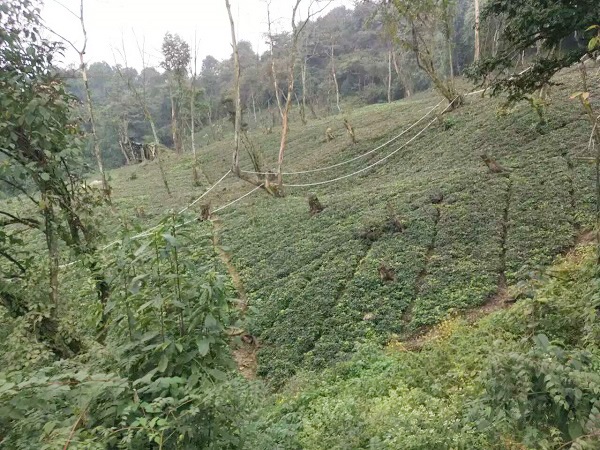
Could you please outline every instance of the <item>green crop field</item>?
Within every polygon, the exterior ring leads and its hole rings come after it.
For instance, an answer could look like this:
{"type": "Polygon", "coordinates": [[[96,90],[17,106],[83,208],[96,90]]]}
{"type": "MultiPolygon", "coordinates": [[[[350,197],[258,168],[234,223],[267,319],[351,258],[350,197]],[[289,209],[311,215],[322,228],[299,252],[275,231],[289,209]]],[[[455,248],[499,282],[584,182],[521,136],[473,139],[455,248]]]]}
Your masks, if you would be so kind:
{"type": "MultiPolygon", "coordinates": [[[[219,236],[241,277],[249,299],[249,328],[260,344],[258,374],[278,383],[302,368],[313,369],[347,357],[365,337],[384,343],[393,338],[404,338],[447,317],[449,313],[481,306],[491,299],[503,284],[514,285],[572,246],[578,234],[590,226],[593,213],[593,166],[577,157],[586,155],[589,125],[577,102],[569,99],[576,74],[565,73],[558,80],[563,84],[553,88],[543,124],[527,102],[506,110],[499,100],[470,95],[465,106],[441,116],[419,135],[436,114],[432,114],[393,143],[362,158],[328,170],[285,176],[285,184],[296,185],[327,181],[361,170],[398,149],[387,161],[336,182],[309,187],[287,187],[285,199],[271,198],[262,189],[217,214],[223,226],[219,236]],[[490,172],[480,157],[485,152],[509,170],[498,175],[490,172]],[[326,209],[310,217],[306,196],[314,192],[326,209]],[[392,280],[381,280],[381,266],[392,272],[392,280]]],[[[441,100],[430,91],[397,103],[369,106],[300,126],[299,121],[291,124],[286,171],[303,171],[340,163],[373,149],[412,125],[441,100]],[[353,124],[359,142],[353,146],[343,127],[343,116],[353,124]],[[331,126],[337,138],[325,143],[325,130],[331,126]]],[[[139,223],[152,224],[167,211],[182,208],[208,187],[191,185],[191,157],[164,156],[173,195],[169,197],[162,186],[156,164],[128,167],[111,172],[116,209],[124,216],[136,209],[144,211],[139,223]]],[[[232,144],[229,138],[200,149],[201,168],[211,184],[229,170],[232,144]]],[[[230,175],[191,210],[197,212],[206,199],[216,209],[254,188],[230,175]]],[[[253,143],[262,150],[267,168],[274,167],[279,136],[250,132],[253,143]]]]}

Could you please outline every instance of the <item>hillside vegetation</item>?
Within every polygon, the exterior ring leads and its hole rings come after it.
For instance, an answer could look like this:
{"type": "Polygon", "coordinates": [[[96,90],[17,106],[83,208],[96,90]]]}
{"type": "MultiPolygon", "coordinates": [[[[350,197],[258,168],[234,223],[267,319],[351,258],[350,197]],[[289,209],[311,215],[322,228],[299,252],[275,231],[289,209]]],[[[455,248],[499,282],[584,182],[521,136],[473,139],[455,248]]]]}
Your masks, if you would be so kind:
{"type": "MultiPolygon", "coordinates": [[[[267,52],[260,55],[240,38],[247,28],[239,8],[252,2],[225,2],[202,11],[217,24],[217,9],[228,16],[230,28],[200,27],[209,50],[220,36],[231,37],[232,57],[221,61],[207,55],[198,71],[198,38],[192,46],[176,33],[165,32],[159,67],[147,67],[144,40],[134,35],[144,68],[127,68],[126,37],[121,38],[124,65],[88,62],[87,3],[46,5],[76,18],[83,38],[71,41],[44,21],[41,0],[2,0],[0,10],[0,447],[11,450],[382,449],[435,450],[600,450],[600,56],[600,13],[596,0],[568,2],[485,0],[374,0],[346,9],[329,0],[267,2],[267,52]],[[77,70],[56,67],[70,46],[80,58],[77,70]],[[280,29],[277,11],[288,3],[289,24],[280,29]]],[[[164,31],[163,8],[183,14],[192,9],[147,3],[135,23],[160,16],[155,29],[164,31]]],[[[90,22],[90,38],[113,24],[90,22]]]]}
{"type": "Polygon", "coordinates": [[[390,344],[383,351],[371,344],[361,345],[353,357],[318,374],[304,373],[295,378],[278,394],[265,402],[252,423],[258,423],[256,440],[249,442],[248,448],[319,449],[537,449],[600,449],[597,429],[600,419],[599,413],[600,359],[595,343],[598,339],[597,293],[598,273],[592,247],[582,247],[557,261],[555,265],[531,284],[532,298],[521,301],[511,309],[497,312],[473,324],[461,318],[448,319],[439,325],[419,352],[410,351],[401,343],[390,344]]]}
{"type": "MultiPolygon", "coordinates": [[[[260,190],[217,215],[224,225],[220,235],[248,294],[250,330],[260,342],[258,374],[280,384],[300,368],[315,369],[346,358],[363,339],[383,344],[393,339],[403,339],[453,313],[508,299],[507,288],[519,284],[573,246],[579,234],[590,228],[593,214],[593,166],[577,157],[585,156],[589,126],[577,103],[569,99],[576,73],[560,75],[561,86],[553,88],[544,123],[526,102],[505,110],[502,101],[471,95],[466,106],[441,117],[412,141],[436,115],[432,114],[390,145],[350,163],[320,172],[285,176],[285,183],[293,185],[331,180],[361,170],[407,143],[385,162],[356,175],[332,183],[310,187],[287,187],[285,199],[273,199],[260,190]],[[311,218],[305,196],[315,192],[326,209],[311,218]],[[481,159],[482,153],[493,157],[508,170],[500,174],[491,173],[481,159]],[[382,264],[393,273],[393,280],[383,281],[379,273],[382,264]]],[[[424,93],[409,100],[357,109],[345,115],[354,126],[359,142],[354,146],[345,132],[340,115],[291,127],[287,171],[303,171],[336,164],[367,152],[410,127],[441,100],[433,93],[424,93]],[[325,143],[325,128],[334,128],[337,139],[325,143]]],[[[112,171],[113,196],[122,211],[141,207],[149,218],[183,206],[204,191],[191,185],[191,160],[173,156],[167,162],[169,179],[176,193],[170,199],[161,187],[154,164],[112,171]]],[[[201,166],[212,184],[228,171],[230,142],[225,140],[201,149],[201,166]]],[[[218,208],[253,188],[230,176],[194,208],[207,201],[218,208]]],[[[267,165],[275,159],[277,136],[255,133],[250,138],[263,152],[267,165]]]]}

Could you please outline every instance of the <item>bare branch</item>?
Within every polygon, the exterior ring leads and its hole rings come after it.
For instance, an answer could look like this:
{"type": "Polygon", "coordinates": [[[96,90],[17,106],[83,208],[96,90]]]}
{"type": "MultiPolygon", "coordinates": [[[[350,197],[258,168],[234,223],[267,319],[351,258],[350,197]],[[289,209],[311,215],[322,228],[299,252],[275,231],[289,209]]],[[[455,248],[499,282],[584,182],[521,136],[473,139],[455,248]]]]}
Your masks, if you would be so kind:
{"type": "Polygon", "coordinates": [[[51,0],[55,3],[60,6],[72,15],[79,20],[80,18],[76,13],[60,1],[58,0],[51,0]]]}
{"type": "Polygon", "coordinates": [[[78,53],[80,52],[78,47],[70,40],[65,37],[52,29],[44,24],[42,24],[42,27],[59,38],[70,46],[78,53]]]}
{"type": "Polygon", "coordinates": [[[1,250],[0,251],[0,256],[2,256],[6,259],[13,263],[23,274],[26,272],[26,269],[23,264],[22,264],[13,257],[6,252],[1,250]]]}
{"type": "Polygon", "coordinates": [[[8,212],[4,211],[0,211],[0,215],[3,215],[12,219],[12,221],[3,223],[2,225],[16,224],[20,224],[36,228],[41,224],[38,220],[30,218],[20,218],[8,212]]]}

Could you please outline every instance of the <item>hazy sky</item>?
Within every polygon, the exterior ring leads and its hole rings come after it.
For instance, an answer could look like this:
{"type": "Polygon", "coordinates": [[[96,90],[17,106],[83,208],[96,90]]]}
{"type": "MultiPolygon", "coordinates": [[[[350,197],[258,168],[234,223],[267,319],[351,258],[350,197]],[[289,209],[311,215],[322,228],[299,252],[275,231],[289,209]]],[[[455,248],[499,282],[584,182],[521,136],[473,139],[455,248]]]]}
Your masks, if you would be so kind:
{"type": "MultiPolygon", "coordinates": [[[[106,61],[112,65],[116,62],[124,64],[122,48],[124,42],[128,66],[141,67],[141,59],[135,39],[145,48],[147,64],[157,66],[161,58],[161,43],[165,32],[177,33],[192,45],[195,32],[198,41],[199,65],[203,57],[210,54],[220,59],[228,57],[231,53],[229,22],[224,0],[84,0],[84,15],[88,36],[88,49],[85,61],[106,61]]],[[[267,50],[264,35],[267,28],[265,0],[231,0],[238,40],[247,40],[262,53],[267,50]]],[[[79,0],[46,0],[42,14],[47,26],[79,45],[83,42],[79,21],[63,5],[75,12],[79,13],[79,0]]],[[[295,0],[271,0],[272,19],[276,21],[275,30],[286,30],[290,28],[291,6],[295,0]]],[[[78,55],[71,50],[65,56],[65,64],[78,63],[78,55]]],[[[352,6],[354,0],[334,0],[330,8],[341,5],[352,6]]],[[[300,14],[306,18],[306,6],[300,14]]],[[[304,0],[307,6],[311,0],[304,0]]]]}

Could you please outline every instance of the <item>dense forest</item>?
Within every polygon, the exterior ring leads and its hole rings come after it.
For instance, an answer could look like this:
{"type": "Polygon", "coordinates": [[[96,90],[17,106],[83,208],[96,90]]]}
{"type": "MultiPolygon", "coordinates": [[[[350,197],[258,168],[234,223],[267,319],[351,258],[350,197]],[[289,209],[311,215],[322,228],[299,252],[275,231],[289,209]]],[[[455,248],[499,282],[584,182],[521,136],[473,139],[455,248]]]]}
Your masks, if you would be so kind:
{"type": "Polygon", "coordinates": [[[117,53],[122,62],[87,62],[86,0],[78,0],[76,11],[59,4],[81,23],[83,42],[74,43],[45,23],[39,0],[4,0],[0,8],[0,449],[188,450],[195,449],[448,449],[600,449],[600,9],[596,0],[550,2],[541,0],[370,0],[348,8],[326,0],[289,0],[289,28],[275,32],[269,2],[265,2],[267,52],[260,54],[237,35],[242,18],[234,18],[231,0],[218,1],[218,12],[228,19],[232,53],[225,61],[208,56],[199,61],[197,43],[184,41],[175,29],[164,33],[160,67],[129,68],[124,48],[117,53]],[[68,47],[75,51],[81,64],[68,68],[57,63],[68,47]]]}

